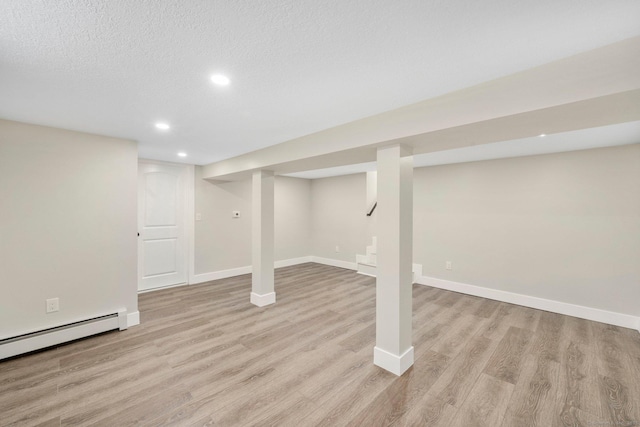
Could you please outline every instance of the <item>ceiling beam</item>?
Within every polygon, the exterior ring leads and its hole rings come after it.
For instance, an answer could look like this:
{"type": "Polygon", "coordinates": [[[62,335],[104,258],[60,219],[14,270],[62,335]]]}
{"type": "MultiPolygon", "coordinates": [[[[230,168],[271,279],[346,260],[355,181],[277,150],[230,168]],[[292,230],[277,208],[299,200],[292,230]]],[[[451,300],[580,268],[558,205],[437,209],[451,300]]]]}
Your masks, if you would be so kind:
{"type": "Polygon", "coordinates": [[[399,141],[412,145],[416,154],[533,136],[542,133],[549,134],[631,121],[640,120],[640,37],[636,37],[455,92],[325,130],[218,162],[203,166],[203,177],[212,180],[231,180],[245,178],[255,169],[269,169],[279,174],[372,161],[377,146],[399,141]]]}

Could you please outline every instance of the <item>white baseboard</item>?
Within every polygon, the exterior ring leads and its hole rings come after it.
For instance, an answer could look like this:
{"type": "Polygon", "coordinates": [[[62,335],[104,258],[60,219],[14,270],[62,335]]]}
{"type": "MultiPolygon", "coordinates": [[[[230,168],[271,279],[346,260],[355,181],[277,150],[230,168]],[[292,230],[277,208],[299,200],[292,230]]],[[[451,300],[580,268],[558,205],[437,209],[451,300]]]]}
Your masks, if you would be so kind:
{"type": "Polygon", "coordinates": [[[353,270],[357,270],[357,264],[354,262],[349,262],[345,261],[326,258],[314,256],[311,257],[311,262],[342,268],[353,270]]]}
{"type": "Polygon", "coordinates": [[[276,293],[274,292],[262,295],[256,294],[258,293],[251,292],[250,297],[250,302],[255,305],[259,307],[263,307],[267,305],[274,304],[276,301],[276,293]]]}
{"type": "Polygon", "coordinates": [[[376,271],[377,273],[376,266],[368,265],[369,264],[358,263],[357,266],[357,273],[360,274],[367,276],[377,278],[376,271]]]}
{"type": "Polygon", "coordinates": [[[306,257],[302,257],[290,259],[275,261],[274,266],[275,268],[279,268],[292,266],[306,263],[313,262],[312,260],[312,256],[304,256],[306,257]]]}
{"type": "MultiPolygon", "coordinates": [[[[251,274],[252,270],[252,266],[245,266],[236,268],[212,272],[193,275],[189,284],[197,284],[241,275],[246,274],[251,274]]],[[[309,256],[295,258],[289,259],[274,261],[274,268],[280,268],[311,262],[313,257],[309,256]]]]}
{"type": "Polygon", "coordinates": [[[583,306],[552,300],[500,290],[492,289],[479,286],[461,283],[435,278],[425,276],[417,277],[416,283],[466,294],[495,300],[556,313],[623,327],[628,328],[635,329],[640,332],[640,317],[583,306]]]}
{"type": "Polygon", "coordinates": [[[169,289],[172,288],[184,286],[189,284],[187,282],[183,282],[181,283],[173,284],[165,286],[155,287],[147,289],[139,290],[138,290],[137,294],[142,294],[152,292],[169,289]]]}
{"type": "Polygon", "coordinates": [[[401,355],[396,355],[386,351],[376,346],[374,349],[374,364],[398,376],[401,375],[414,364],[414,347],[412,346],[401,355]]]}
{"type": "Polygon", "coordinates": [[[236,268],[206,273],[198,274],[194,275],[190,284],[197,284],[206,282],[216,280],[237,276],[245,274],[249,274],[253,271],[251,266],[245,266],[236,268]]]}

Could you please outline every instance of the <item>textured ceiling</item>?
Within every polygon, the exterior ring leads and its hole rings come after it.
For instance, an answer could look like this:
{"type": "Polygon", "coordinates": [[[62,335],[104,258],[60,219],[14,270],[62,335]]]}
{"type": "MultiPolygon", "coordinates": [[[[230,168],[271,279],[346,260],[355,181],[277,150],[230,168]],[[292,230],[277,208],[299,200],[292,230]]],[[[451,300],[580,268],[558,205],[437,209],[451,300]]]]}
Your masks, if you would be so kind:
{"type": "Polygon", "coordinates": [[[138,140],[141,157],[206,164],[486,81],[640,34],[640,0],[543,0],[522,2],[510,0],[325,0],[251,0],[218,1],[214,0],[165,1],[155,0],[3,0],[0,4],[0,117],[16,120],[138,140]],[[225,73],[233,80],[228,87],[213,87],[208,78],[213,73],[225,73]],[[173,128],[164,134],[152,127],[159,120],[170,122],[173,128]],[[186,151],[189,156],[182,160],[176,157],[177,151],[186,151]]]}

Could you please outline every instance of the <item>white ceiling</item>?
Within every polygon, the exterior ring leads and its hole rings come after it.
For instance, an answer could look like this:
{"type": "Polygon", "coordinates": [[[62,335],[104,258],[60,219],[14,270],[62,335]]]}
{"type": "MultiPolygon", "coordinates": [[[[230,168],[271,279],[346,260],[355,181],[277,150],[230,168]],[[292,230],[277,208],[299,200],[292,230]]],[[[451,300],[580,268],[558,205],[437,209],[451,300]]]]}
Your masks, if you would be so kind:
{"type": "Polygon", "coordinates": [[[513,73],[640,34],[640,2],[636,0],[542,0],[523,2],[508,0],[323,0],[236,0],[232,1],[210,0],[3,0],[0,4],[0,117],[4,118],[138,140],[141,157],[198,164],[210,163],[513,73]],[[230,76],[231,86],[213,87],[208,78],[215,72],[230,76]],[[170,132],[158,132],[153,125],[159,119],[172,125],[170,132]],[[185,159],[176,158],[178,150],[189,153],[185,159]]]}
{"type": "MultiPolygon", "coordinates": [[[[493,143],[422,154],[414,155],[414,167],[433,166],[505,158],[572,151],[578,150],[640,143],[640,121],[626,123],[555,134],[493,143]]],[[[315,179],[377,170],[375,161],[358,164],[314,170],[296,173],[286,174],[287,176],[310,179],[315,179]]]]}

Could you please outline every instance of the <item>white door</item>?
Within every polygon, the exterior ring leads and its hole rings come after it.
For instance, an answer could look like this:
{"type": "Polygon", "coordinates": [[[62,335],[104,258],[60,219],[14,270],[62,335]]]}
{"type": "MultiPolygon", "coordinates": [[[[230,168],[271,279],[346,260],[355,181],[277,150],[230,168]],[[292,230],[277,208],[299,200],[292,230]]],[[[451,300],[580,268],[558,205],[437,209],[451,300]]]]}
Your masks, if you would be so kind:
{"type": "Polygon", "coordinates": [[[187,279],[187,257],[185,232],[186,190],[188,166],[149,163],[140,161],[138,171],[138,228],[139,232],[138,247],[138,290],[145,290],[185,283],[187,279]]]}

